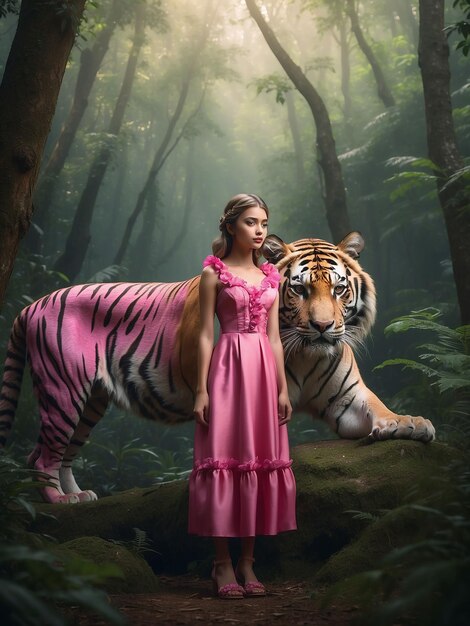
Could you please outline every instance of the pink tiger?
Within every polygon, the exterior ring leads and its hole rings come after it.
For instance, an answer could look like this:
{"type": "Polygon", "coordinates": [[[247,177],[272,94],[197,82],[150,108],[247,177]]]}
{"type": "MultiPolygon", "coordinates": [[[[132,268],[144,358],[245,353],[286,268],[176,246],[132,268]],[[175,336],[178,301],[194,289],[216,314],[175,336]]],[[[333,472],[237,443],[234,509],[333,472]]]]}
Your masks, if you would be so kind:
{"type": "MultiPolygon", "coordinates": [[[[14,322],[9,342],[0,397],[0,445],[4,446],[13,421],[27,353],[41,421],[38,443],[28,458],[29,465],[49,475],[54,485],[43,488],[43,497],[50,502],[76,502],[96,499],[95,492],[79,489],[71,469],[73,460],[111,401],[144,417],[174,423],[191,419],[195,392],[199,314],[197,277],[178,283],[123,283],[87,284],[61,289],[40,299],[23,310],[14,322]]],[[[357,438],[369,435],[376,439],[402,437],[431,441],[435,431],[428,419],[393,414],[365,385],[359,373],[351,347],[368,333],[375,317],[375,292],[372,280],[362,269],[356,260],[364,243],[359,233],[351,233],[337,246],[318,239],[305,239],[289,244],[272,235],[266,241],[264,253],[270,262],[275,262],[281,274],[280,326],[286,353],[286,370],[293,407],[323,419],[342,437],[357,438]]]]}

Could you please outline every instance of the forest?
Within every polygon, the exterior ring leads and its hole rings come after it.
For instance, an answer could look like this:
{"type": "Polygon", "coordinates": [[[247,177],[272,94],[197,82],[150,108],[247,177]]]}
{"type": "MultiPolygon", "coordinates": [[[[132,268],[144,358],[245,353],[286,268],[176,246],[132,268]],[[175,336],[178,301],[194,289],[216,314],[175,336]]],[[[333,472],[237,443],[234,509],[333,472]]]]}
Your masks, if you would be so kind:
{"type": "MultiPolygon", "coordinates": [[[[359,610],[359,623],[464,624],[470,615],[466,589],[470,580],[470,481],[468,470],[470,423],[470,0],[13,0],[0,0],[0,344],[5,355],[14,319],[23,308],[56,289],[92,282],[176,282],[197,276],[218,230],[219,217],[229,197],[241,192],[260,194],[270,208],[269,229],[285,242],[314,237],[337,244],[351,231],[360,231],[366,243],[359,263],[373,278],[377,292],[377,318],[370,337],[355,355],[364,381],[393,412],[430,418],[436,429],[436,442],[418,445],[439,451],[439,478],[412,501],[417,518],[403,518],[404,528],[434,528],[429,533],[409,532],[409,543],[392,544],[378,562],[328,579],[324,602],[340,596],[359,610]],[[373,610],[368,605],[372,591],[382,600],[373,610]],[[448,475],[452,488],[437,481],[448,475]],[[422,595],[408,591],[422,585],[422,595]]],[[[0,603],[11,624],[67,624],[71,618],[64,606],[82,606],[117,624],[121,618],[103,596],[103,581],[117,572],[82,561],[65,560],[59,573],[49,537],[26,531],[39,514],[36,510],[38,476],[24,465],[38,437],[38,411],[30,377],[25,376],[14,425],[0,459],[1,542],[0,547],[0,603]]],[[[194,424],[154,423],[112,406],[74,462],[76,479],[103,497],[130,490],[185,485],[192,466],[194,424]]],[[[338,439],[324,423],[299,412],[289,425],[289,442],[293,448],[338,439]]],[[[338,504],[338,511],[354,510],[361,523],[379,524],[377,510],[395,508],[379,496],[373,503],[338,504]]],[[[298,566],[299,577],[311,582],[329,557],[347,544],[346,539],[321,557],[313,555],[311,576],[298,566]]],[[[142,525],[133,541],[149,554],[157,548],[142,525]]],[[[184,566],[194,574],[207,571],[197,550],[184,566]]]]}

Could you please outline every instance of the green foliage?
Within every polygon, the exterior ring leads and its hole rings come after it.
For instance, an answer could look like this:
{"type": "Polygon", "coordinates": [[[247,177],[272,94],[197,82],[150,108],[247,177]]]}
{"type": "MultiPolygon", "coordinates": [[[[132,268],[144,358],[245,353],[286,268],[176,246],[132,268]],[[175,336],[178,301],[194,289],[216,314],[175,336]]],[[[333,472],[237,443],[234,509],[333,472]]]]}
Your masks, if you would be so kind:
{"type": "MultiPolygon", "coordinates": [[[[72,29],[73,31],[77,31],[84,15],[76,4],[67,0],[50,0],[42,3],[45,5],[49,4],[55,15],[61,32],[63,33],[67,30],[72,29]]],[[[96,6],[96,2],[89,2],[89,5],[96,6]]]]}
{"type": "Polygon", "coordinates": [[[87,278],[85,282],[90,283],[115,282],[121,280],[125,277],[127,270],[124,266],[114,264],[100,270],[91,276],[87,278]]]}
{"type": "MultiPolygon", "coordinates": [[[[400,183],[392,192],[390,196],[392,200],[396,200],[405,196],[411,191],[422,190],[426,192],[424,197],[429,198],[436,198],[436,183],[439,178],[445,177],[445,173],[429,159],[409,156],[390,157],[386,162],[386,166],[403,168],[405,166],[410,166],[415,169],[402,171],[386,180],[387,183],[400,183]]],[[[458,181],[469,184],[470,180],[470,166],[464,166],[449,177],[441,188],[443,190],[452,185],[458,181]]],[[[458,111],[467,119],[470,112],[470,109],[465,108],[458,111]]]]}
{"type": "Polygon", "coordinates": [[[29,498],[30,491],[39,489],[39,472],[23,469],[11,459],[1,456],[0,461],[0,602],[2,623],[20,626],[65,626],[64,607],[78,605],[99,614],[114,624],[124,624],[122,616],[111,608],[105,593],[94,588],[110,576],[120,576],[119,570],[111,565],[96,566],[84,560],[73,558],[68,559],[58,558],[50,544],[44,539],[25,530],[30,520],[35,518],[36,511],[29,498]]]}
{"type": "Polygon", "coordinates": [[[470,616],[470,600],[468,594],[470,579],[470,473],[468,469],[468,459],[463,459],[446,468],[443,474],[431,478],[440,487],[433,496],[424,502],[417,501],[408,505],[409,510],[418,512],[423,518],[422,529],[425,534],[425,539],[412,539],[403,546],[392,549],[378,564],[376,569],[363,572],[332,586],[322,599],[325,606],[342,599],[353,602],[359,608],[360,614],[358,621],[361,625],[390,626],[404,620],[429,626],[462,626],[467,623],[470,616]]]}
{"type": "Polygon", "coordinates": [[[256,79],[254,82],[258,95],[262,93],[268,93],[275,92],[275,99],[276,103],[285,104],[286,94],[294,88],[291,82],[287,77],[275,73],[256,79]]]}
{"type": "Polygon", "coordinates": [[[317,420],[313,420],[310,415],[295,415],[289,423],[288,425],[289,437],[289,442],[292,447],[313,441],[335,438],[331,430],[323,421],[317,420]]]}
{"type": "Polygon", "coordinates": [[[405,408],[412,413],[422,413],[442,425],[440,436],[445,436],[446,430],[457,444],[464,445],[462,433],[470,433],[470,425],[467,420],[470,413],[470,326],[461,326],[454,329],[440,323],[441,313],[438,309],[428,308],[395,319],[386,327],[385,332],[388,337],[410,332],[412,337],[414,331],[430,334],[434,342],[421,343],[413,347],[414,352],[419,351],[418,360],[411,358],[396,358],[388,359],[374,369],[378,370],[392,366],[399,366],[403,369],[412,371],[419,376],[413,378],[411,384],[405,385],[397,395],[393,404],[395,408],[406,398],[405,408]]]}
{"type": "Polygon", "coordinates": [[[47,267],[45,258],[41,255],[26,256],[21,252],[17,257],[7,291],[5,300],[0,315],[0,344],[5,352],[13,321],[22,309],[32,303],[36,298],[70,283],[66,276],[47,267]]]}
{"type": "Polygon", "coordinates": [[[115,541],[114,543],[121,545],[137,555],[142,556],[146,554],[151,553],[158,554],[157,551],[152,548],[153,542],[149,537],[146,531],[139,528],[133,527],[134,537],[130,540],[115,541]]]}
{"type": "Polygon", "coordinates": [[[191,471],[193,459],[193,423],[176,426],[166,426],[138,418],[134,415],[123,413],[113,407],[95,429],[91,438],[83,447],[80,455],[74,463],[74,472],[80,485],[94,489],[100,495],[108,495],[138,486],[145,487],[186,478],[191,471]]]}
{"type": "Polygon", "coordinates": [[[456,50],[461,50],[464,56],[468,56],[470,49],[470,0],[454,0],[452,5],[454,8],[459,7],[464,14],[465,18],[454,23],[444,29],[449,37],[452,33],[456,33],[461,37],[456,46],[456,50]]]}
{"type": "Polygon", "coordinates": [[[470,391],[470,326],[463,326],[452,329],[436,321],[441,315],[440,311],[430,308],[394,319],[385,330],[386,335],[406,332],[412,329],[432,332],[436,334],[438,339],[438,344],[426,343],[417,347],[422,350],[427,350],[418,356],[424,363],[408,359],[397,359],[387,360],[375,369],[379,369],[391,365],[399,365],[419,371],[432,380],[431,385],[437,385],[441,393],[465,390],[470,391]]]}
{"type": "Polygon", "coordinates": [[[8,14],[12,14],[16,15],[19,13],[20,5],[20,0],[0,0],[0,19],[5,18],[8,14]]]}

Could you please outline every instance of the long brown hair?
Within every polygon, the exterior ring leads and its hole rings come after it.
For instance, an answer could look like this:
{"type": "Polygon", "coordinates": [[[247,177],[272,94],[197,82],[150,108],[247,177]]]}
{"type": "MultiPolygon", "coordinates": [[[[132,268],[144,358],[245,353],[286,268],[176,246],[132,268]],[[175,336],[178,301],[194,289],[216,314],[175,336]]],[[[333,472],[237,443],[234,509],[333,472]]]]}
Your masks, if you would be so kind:
{"type": "MultiPolygon", "coordinates": [[[[228,256],[232,248],[233,242],[233,236],[227,231],[227,225],[234,224],[243,212],[249,208],[258,207],[262,209],[266,212],[267,217],[269,217],[269,210],[262,198],[254,194],[247,194],[243,193],[236,195],[229,200],[219,221],[219,228],[221,235],[215,239],[212,244],[213,254],[222,259],[228,256]]],[[[253,250],[253,261],[257,266],[258,260],[261,255],[261,251],[257,250],[253,250]]]]}

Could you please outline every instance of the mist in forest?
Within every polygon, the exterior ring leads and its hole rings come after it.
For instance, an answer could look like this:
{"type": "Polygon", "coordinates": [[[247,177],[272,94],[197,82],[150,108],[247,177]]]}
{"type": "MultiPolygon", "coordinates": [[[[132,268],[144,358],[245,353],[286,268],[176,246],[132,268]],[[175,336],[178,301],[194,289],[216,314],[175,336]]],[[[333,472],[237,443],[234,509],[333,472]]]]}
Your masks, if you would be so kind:
{"type": "MultiPolygon", "coordinates": [[[[288,242],[308,236],[336,242],[325,204],[325,180],[314,117],[308,103],[287,76],[242,0],[116,2],[104,0],[89,6],[66,69],[35,192],[32,225],[21,246],[1,320],[5,342],[13,318],[21,306],[60,286],[95,281],[178,281],[197,275],[218,231],[218,220],[228,199],[239,191],[259,194],[270,207],[269,230],[288,242]]],[[[398,394],[406,378],[397,367],[371,372],[383,359],[403,356],[417,344],[397,335],[392,340],[384,338],[384,328],[394,317],[430,307],[440,311],[446,324],[456,325],[459,317],[446,229],[427,155],[422,81],[418,65],[418,2],[364,0],[355,4],[356,16],[346,13],[342,2],[318,0],[258,2],[261,15],[290,56],[322,98],[329,118],[343,177],[350,227],[362,233],[367,245],[359,261],[375,280],[378,293],[378,320],[360,360],[362,374],[375,391],[395,407],[428,415],[434,406],[424,405],[422,392],[411,401],[398,394]],[[359,43],[361,34],[373,55],[373,64],[359,43]]],[[[451,37],[450,68],[455,127],[461,154],[469,153],[468,61],[456,48],[451,37]]],[[[18,18],[10,13],[0,20],[0,74],[4,70],[18,18]]],[[[300,421],[292,426],[294,443],[325,434],[317,425],[300,421]]],[[[145,436],[161,442],[166,436],[178,450],[182,429],[156,436],[154,424],[144,424],[145,436]]],[[[186,462],[190,457],[190,430],[180,447],[186,462]]],[[[456,10],[448,4],[446,21],[456,21],[456,10]]],[[[29,398],[25,412],[35,414],[34,401],[29,398]]],[[[173,457],[167,463],[169,477],[177,463],[173,457]]],[[[128,486],[114,478],[109,488],[128,486]]],[[[115,454],[116,467],[126,456],[115,454]]]]}
{"type": "MultiPolygon", "coordinates": [[[[218,219],[228,198],[243,190],[261,195],[271,209],[270,230],[286,241],[308,236],[333,240],[325,215],[324,187],[316,149],[314,120],[306,103],[287,78],[247,10],[245,2],[148,2],[137,64],[120,130],[115,136],[109,129],[135,35],[136,3],[129,3],[115,26],[89,94],[76,93],[74,105],[87,95],[87,105],[64,164],[53,185],[47,185],[47,167],[72,105],[79,72],[103,29],[108,28],[112,1],[90,6],[66,71],[39,178],[33,221],[43,232],[33,252],[40,252],[47,267],[67,272],[58,265],[94,160],[105,145],[109,152],[109,162],[98,191],[89,229],[90,239],[84,259],[72,282],[83,282],[114,263],[128,223],[172,119],[185,83],[187,94],[156,175],[133,227],[117,276],[125,280],[177,281],[196,274],[217,233],[218,219]]],[[[380,99],[370,65],[355,40],[345,16],[339,17],[339,3],[315,1],[263,3],[263,12],[281,42],[322,96],[329,113],[345,181],[351,227],[362,232],[367,244],[361,261],[377,283],[380,296],[380,312],[406,313],[411,308],[454,299],[445,230],[433,187],[405,160],[409,157],[425,157],[425,126],[416,50],[417,23],[416,6],[406,14],[400,2],[368,1],[361,3],[361,26],[381,66],[396,104],[386,108],[380,99]],[[415,180],[400,178],[405,170],[415,171],[415,180]]],[[[467,78],[463,59],[451,55],[457,126],[462,153],[469,147],[464,88],[467,78]]],[[[14,31],[14,16],[1,22],[1,52],[4,65],[14,31]]],[[[22,253],[30,252],[26,241],[22,253]]]]}

